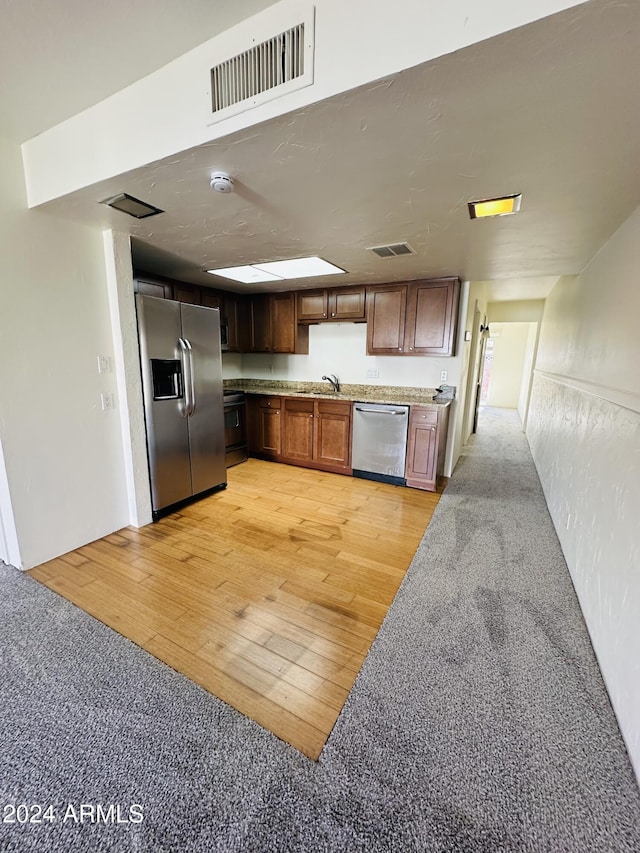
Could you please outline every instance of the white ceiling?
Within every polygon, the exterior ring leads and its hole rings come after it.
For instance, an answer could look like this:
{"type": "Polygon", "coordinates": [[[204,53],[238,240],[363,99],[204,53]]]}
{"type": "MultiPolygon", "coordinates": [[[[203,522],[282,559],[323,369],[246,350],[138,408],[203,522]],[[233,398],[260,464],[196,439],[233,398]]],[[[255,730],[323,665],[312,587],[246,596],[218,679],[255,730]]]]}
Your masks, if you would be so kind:
{"type": "MultiPolygon", "coordinates": [[[[135,258],[142,267],[174,277],[237,290],[244,288],[206,275],[205,268],[317,254],[349,271],[347,276],[326,280],[329,285],[451,275],[491,283],[492,299],[545,297],[559,275],[576,274],[640,201],[640,113],[637,96],[640,67],[640,2],[593,0],[586,4],[353,91],[81,191],[45,206],[50,212],[100,226],[128,230],[135,239],[135,258]],[[522,212],[512,217],[469,221],[467,200],[522,191],[522,212]],[[161,215],[139,222],[96,203],[122,190],[165,209],[161,215]],[[416,250],[417,255],[382,260],[366,250],[372,245],[405,240],[416,250]],[[236,180],[234,195],[212,193],[208,177],[214,168],[229,170],[236,180]]],[[[286,287],[316,287],[322,278],[288,283],[286,287]]],[[[116,65],[124,45],[120,43],[112,61],[116,65]]]]}

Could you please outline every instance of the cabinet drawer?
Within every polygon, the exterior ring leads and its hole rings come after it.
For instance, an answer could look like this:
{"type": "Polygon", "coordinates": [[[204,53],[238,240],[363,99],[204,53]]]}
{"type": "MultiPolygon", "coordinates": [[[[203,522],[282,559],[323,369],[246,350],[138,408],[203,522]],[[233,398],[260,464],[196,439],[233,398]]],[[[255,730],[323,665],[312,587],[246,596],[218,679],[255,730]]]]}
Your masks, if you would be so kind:
{"type": "Polygon", "coordinates": [[[352,402],[333,400],[319,400],[317,403],[317,410],[319,414],[333,414],[351,416],[352,402]]]}
{"type": "Polygon", "coordinates": [[[263,395],[255,397],[255,402],[257,406],[276,409],[280,409],[282,405],[282,399],[283,398],[269,395],[263,395]]]}
{"type": "Polygon", "coordinates": [[[412,406],[410,409],[410,415],[409,419],[410,423],[437,425],[438,419],[438,411],[430,408],[412,406]]]}
{"type": "Polygon", "coordinates": [[[300,412],[313,414],[314,409],[314,403],[313,399],[289,398],[285,398],[284,402],[285,410],[289,412],[300,412]]]}

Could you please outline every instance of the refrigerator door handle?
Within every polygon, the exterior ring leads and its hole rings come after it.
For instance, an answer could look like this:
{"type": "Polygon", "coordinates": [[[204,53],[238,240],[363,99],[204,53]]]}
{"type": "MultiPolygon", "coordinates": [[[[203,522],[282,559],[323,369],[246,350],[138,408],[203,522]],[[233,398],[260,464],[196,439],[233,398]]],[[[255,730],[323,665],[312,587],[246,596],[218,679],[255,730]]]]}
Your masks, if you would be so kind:
{"type": "Polygon", "coordinates": [[[183,374],[184,396],[184,400],[179,406],[182,417],[187,418],[191,413],[191,390],[192,386],[190,369],[192,363],[190,359],[190,346],[186,340],[182,338],[178,338],[178,344],[180,349],[183,374]]]}
{"type": "Polygon", "coordinates": [[[189,340],[185,337],[184,341],[188,352],[189,368],[190,401],[190,406],[188,414],[191,416],[196,412],[196,397],[195,388],[194,369],[193,352],[191,344],[189,340]]]}

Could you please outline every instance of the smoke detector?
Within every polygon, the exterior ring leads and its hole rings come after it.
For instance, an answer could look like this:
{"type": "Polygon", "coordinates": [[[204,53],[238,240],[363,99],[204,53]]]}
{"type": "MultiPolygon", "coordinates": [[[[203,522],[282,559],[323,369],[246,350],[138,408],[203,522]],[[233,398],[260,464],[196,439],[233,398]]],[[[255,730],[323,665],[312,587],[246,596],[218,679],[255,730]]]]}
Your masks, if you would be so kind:
{"type": "Polygon", "coordinates": [[[217,171],[211,174],[210,185],[213,190],[217,192],[228,194],[234,192],[234,185],[233,178],[225,172],[217,171]]]}

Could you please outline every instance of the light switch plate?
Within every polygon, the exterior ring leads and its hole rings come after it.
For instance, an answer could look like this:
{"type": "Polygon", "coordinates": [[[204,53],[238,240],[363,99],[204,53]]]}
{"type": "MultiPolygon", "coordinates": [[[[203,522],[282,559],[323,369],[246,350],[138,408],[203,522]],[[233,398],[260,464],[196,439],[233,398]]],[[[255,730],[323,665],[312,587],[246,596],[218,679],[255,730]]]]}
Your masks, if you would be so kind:
{"type": "Polygon", "coordinates": [[[368,368],[366,371],[366,378],[372,379],[379,378],[379,369],[377,368],[368,368]]]}
{"type": "Polygon", "coordinates": [[[98,368],[98,372],[101,374],[105,373],[110,372],[110,361],[109,357],[99,355],[97,356],[98,368]]]}
{"type": "Polygon", "coordinates": [[[442,370],[440,374],[440,380],[441,382],[445,382],[446,381],[448,376],[448,372],[446,370],[442,370]]]}

